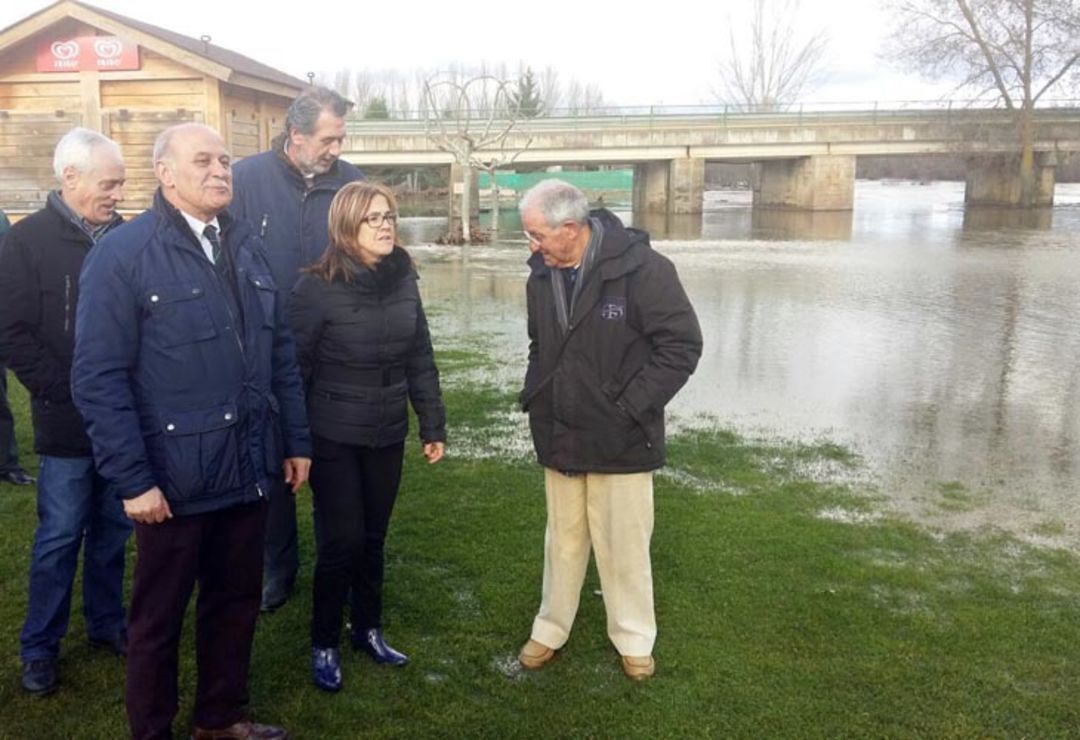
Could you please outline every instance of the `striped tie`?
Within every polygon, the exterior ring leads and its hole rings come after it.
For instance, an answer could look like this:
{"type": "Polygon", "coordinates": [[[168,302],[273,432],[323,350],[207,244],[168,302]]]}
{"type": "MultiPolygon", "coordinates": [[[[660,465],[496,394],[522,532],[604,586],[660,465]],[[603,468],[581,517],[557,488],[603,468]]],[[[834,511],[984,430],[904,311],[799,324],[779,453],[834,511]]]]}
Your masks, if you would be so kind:
{"type": "Polygon", "coordinates": [[[224,268],[223,260],[222,245],[218,235],[217,229],[212,225],[207,224],[204,229],[203,234],[210,243],[212,247],[212,259],[214,263],[219,269],[224,268]]]}

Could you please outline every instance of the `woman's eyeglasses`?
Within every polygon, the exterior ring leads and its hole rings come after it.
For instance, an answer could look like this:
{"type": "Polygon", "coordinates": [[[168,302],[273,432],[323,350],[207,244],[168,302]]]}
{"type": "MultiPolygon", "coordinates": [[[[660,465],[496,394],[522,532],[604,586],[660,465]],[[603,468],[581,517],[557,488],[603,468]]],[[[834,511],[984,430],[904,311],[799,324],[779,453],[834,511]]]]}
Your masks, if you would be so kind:
{"type": "Polygon", "coordinates": [[[383,225],[384,221],[388,221],[392,226],[395,225],[399,217],[397,213],[393,212],[382,213],[382,212],[370,213],[361,220],[373,228],[379,228],[383,225]]]}

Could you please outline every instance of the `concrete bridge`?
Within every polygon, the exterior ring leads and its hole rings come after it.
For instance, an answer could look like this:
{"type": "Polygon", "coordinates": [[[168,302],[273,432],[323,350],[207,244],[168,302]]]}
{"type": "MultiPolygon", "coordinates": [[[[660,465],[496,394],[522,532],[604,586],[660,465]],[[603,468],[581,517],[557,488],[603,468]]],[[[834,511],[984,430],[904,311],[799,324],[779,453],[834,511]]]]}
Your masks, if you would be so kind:
{"type": "MultiPolygon", "coordinates": [[[[848,210],[852,209],[856,158],[861,155],[969,154],[966,200],[970,204],[1016,205],[1020,185],[1015,162],[1019,152],[1017,129],[1013,116],[1003,109],[939,108],[734,114],[720,109],[695,113],[662,112],[581,117],[549,117],[520,120],[506,140],[505,150],[524,149],[514,164],[617,164],[634,166],[634,210],[684,214],[701,212],[706,162],[757,162],[754,205],[812,210],[848,210]]],[[[393,119],[380,121],[350,121],[343,157],[360,166],[451,166],[452,180],[461,181],[451,155],[441,151],[426,134],[424,121],[393,119]]],[[[1068,106],[1036,110],[1037,201],[1048,206],[1053,203],[1054,168],[1066,157],[1080,150],[1080,105],[1070,102],[1068,106]]]]}

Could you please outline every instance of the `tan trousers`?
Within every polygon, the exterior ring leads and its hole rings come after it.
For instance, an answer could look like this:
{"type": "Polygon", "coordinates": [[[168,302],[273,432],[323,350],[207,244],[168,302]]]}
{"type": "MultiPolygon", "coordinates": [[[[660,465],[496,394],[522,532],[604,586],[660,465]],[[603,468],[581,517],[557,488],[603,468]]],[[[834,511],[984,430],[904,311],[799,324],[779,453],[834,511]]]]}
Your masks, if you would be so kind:
{"type": "Polygon", "coordinates": [[[545,468],[547,515],[542,601],[532,629],[532,639],[554,649],[562,647],[568,639],[578,607],[591,549],[595,555],[607,616],[607,634],[621,655],[646,656],[651,655],[657,631],[654,609],[650,553],[650,541],[654,522],[652,473],[566,475],[545,468]]]}

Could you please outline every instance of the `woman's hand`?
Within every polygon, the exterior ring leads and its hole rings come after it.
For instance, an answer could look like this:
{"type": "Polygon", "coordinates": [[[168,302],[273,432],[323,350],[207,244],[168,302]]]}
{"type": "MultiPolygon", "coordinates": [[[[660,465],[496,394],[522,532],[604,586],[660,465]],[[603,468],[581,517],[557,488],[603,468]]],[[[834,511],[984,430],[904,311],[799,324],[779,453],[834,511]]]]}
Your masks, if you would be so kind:
{"type": "Polygon", "coordinates": [[[427,442],[423,444],[423,453],[429,464],[433,464],[439,462],[442,458],[444,454],[444,448],[445,446],[443,442],[427,442]]]}

